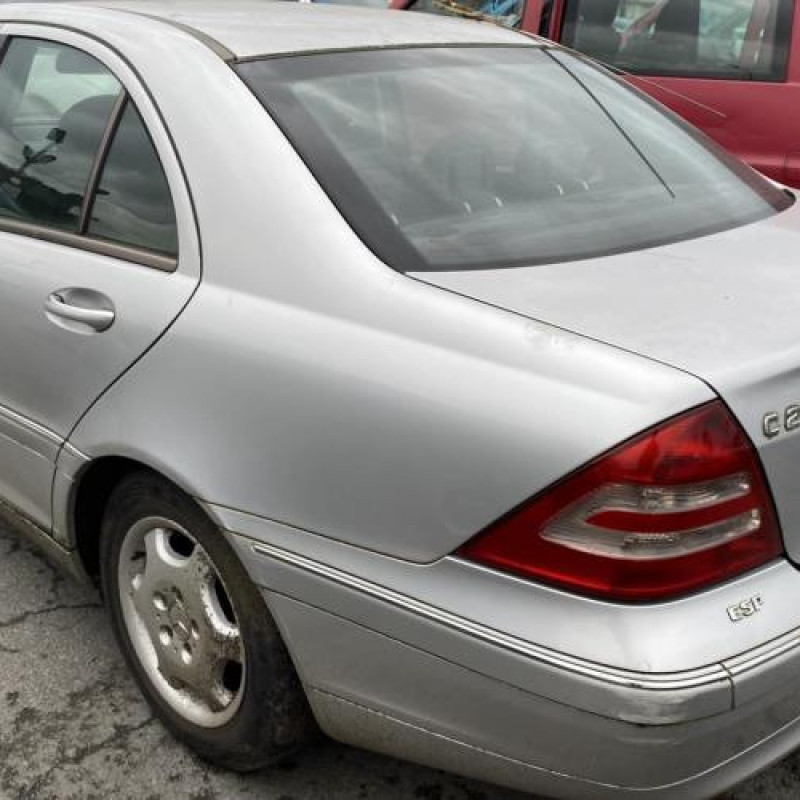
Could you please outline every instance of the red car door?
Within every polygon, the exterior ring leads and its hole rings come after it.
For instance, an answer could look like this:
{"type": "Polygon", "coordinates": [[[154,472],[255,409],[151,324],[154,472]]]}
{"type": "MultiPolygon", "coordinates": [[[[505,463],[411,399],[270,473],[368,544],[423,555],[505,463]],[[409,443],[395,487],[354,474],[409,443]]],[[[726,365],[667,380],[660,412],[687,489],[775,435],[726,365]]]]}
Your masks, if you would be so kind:
{"type": "Polygon", "coordinates": [[[794,14],[794,0],[554,0],[531,9],[523,17],[523,28],[537,33],[544,19],[549,37],[629,72],[630,81],[705,131],[709,136],[772,178],[800,188],[800,14],[794,14]]]}

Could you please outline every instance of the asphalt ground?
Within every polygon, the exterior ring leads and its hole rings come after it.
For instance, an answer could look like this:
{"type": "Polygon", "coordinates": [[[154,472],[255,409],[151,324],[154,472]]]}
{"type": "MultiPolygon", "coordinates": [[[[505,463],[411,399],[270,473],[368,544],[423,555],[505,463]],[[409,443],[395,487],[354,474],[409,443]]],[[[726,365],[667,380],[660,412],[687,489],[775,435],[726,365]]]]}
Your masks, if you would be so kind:
{"type": "MultiPolygon", "coordinates": [[[[365,800],[532,800],[527,796],[325,741],[279,767],[245,776],[219,771],[202,762],[171,737],[151,713],[123,664],[97,593],[82,587],[56,569],[24,540],[0,527],[0,799],[5,800],[128,800],[365,800]]],[[[740,786],[730,797],[734,800],[797,800],[800,796],[800,752],[740,786]]]]}

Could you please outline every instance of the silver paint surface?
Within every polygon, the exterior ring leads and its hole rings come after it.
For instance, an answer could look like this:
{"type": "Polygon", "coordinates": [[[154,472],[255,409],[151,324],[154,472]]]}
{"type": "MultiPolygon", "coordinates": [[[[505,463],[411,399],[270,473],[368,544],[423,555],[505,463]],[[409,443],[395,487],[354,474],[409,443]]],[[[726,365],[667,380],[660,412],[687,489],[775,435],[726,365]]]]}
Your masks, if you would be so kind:
{"type": "MultiPolygon", "coordinates": [[[[16,345],[0,351],[0,496],[70,549],[75,546],[70,506],[87,467],[103,456],[124,456],[156,469],[199,500],[232,541],[276,616],[324,727],[339,738],[519,786],[586,798],[623,786],[656,797],[709,796],[800,745],[797,668],[800,586],[794,567],[784,560],[701,594],[668,603],[630,607],[588,600],[467,564],[451,555],[465,540],[519,503],[636,432],[722,394],[755,439],[765,413],[799,400],[800,376],[791,256],[800,212],[714,237],[596,262],[483,274],[405,277],[388,270],[354,235],[280,131],[204,36],[239,55],[337,47],[530,41],[492,26],[417,16],[273,3],[173,4],[124,4],[2,5],[0,33],[49,37],[87,50],[114,70],[138,105],[163,160],[178,211],[181,255],[174,275],[6,231],[0,234],[0,336],[16,345]],[[45,298],[62,287],[86,287],[112,299],[118,318],[108,331],[83,337],[53,325],[43,314],[45,298]],[[726,609],[756,594],[765,598],[761,612],[733,626],[726,609]],[[780,282],[778,297],[763,287],[780,282]]],[[[797,439],[790,433],[760,445],[790,547],[800,526],[800,498],[792,500],[797,439]]]]}
{"type": "Polygon", "coordinates": [[[800,558],[800,502],[796,465],[800,456],[800,437],[792,416],[779,435],[767,435],[764,415],[793,408],[800,400],[800,269],[796,258],[800,247],[800,206],[796,205],[767,220],[711,236],[620,256],[513,270],[418,275],[421,280],[558,327],[671,365],[706,382],[729,405],[759,450],[777,505],[788,552],[795,559],[800,558]]]}

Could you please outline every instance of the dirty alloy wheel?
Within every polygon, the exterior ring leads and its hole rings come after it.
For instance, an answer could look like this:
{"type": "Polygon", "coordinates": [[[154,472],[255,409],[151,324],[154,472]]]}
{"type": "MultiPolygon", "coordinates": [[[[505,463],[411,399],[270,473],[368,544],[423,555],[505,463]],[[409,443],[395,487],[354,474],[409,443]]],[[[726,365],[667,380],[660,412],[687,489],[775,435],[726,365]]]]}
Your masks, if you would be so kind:
{"type": "Polygon", "coordinates": [[[147,700],[169,729],[206,759],[221,766],[242,771],[261,768],[299,749],[316,731],[305,696],[281,637],[262,599],[228,542],[193,500],[156,475],[140,471],[125,478],[112,493],[103,521],[101,547],[101,581],[119,645],[147,700]]]}

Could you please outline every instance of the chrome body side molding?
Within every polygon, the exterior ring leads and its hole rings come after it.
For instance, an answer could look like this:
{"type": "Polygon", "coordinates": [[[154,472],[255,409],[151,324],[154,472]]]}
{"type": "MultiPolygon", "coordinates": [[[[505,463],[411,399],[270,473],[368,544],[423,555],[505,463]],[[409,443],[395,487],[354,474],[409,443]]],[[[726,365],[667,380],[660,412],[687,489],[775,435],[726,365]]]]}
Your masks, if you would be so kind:
{"type": "Polygon", "coordinates": [[[7,407],[0,405],[0,435],[6,436],[15,440],[21,444],[47,457],[53,458],[55,452],[63,443],[63,438],[46,427],[7,407]]]}
{"type": "Polygon", "coordinates": [[[653,674],[617,669],[575,658],[502,633],[489,627],[455,615],[379,585],[297,554],[267,544],[255,544],[251,547],[256,554],[281,561],[419,616],[504,649],[530,658],[556,668],[617,686],[657,691],[689,689],[714,684],[729,677],[728,672],[719,664],[676,673],[653,674]]]}

